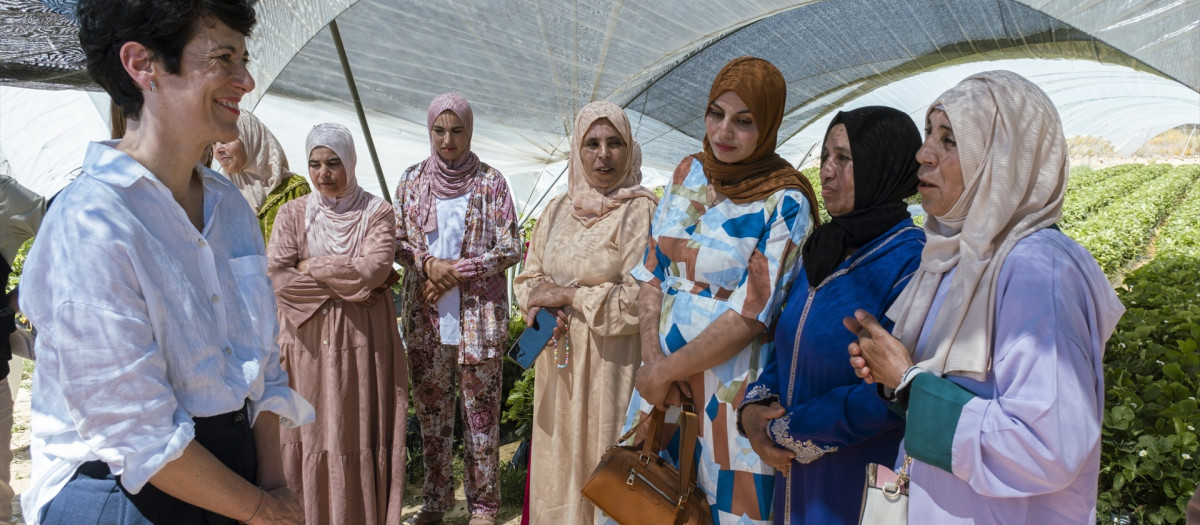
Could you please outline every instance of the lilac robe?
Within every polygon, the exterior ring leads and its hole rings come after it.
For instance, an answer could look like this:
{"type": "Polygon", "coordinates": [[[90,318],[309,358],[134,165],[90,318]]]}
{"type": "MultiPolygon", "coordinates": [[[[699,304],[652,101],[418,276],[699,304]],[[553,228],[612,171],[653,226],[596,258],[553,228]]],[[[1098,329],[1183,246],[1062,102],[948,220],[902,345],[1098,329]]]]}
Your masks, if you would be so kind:
{"type": "MultiPolygon", "coordinates": [[[[951,375],[946,378],[975,395],[961,409],[949,454],[953,473],[914,459],[911,470],[909,522],[943,524],[1096,523],[1096,505],[1104,390],[1102,360],[1104,347],[1124,309],[1098,265],[1087,250],[1060,232],[1046,228],[1018,242],[1004,262],[997,290],[992,368],[985,383],[951,375]]],[[[915,439],[932,439],[937,430],[926,421],[914,420],[913,408],[919,394],[913,381],[905,443],[915,443],[915,439]]],[[[952,270],[942,282],[917,344],[917,361],[923,360],[927,338],[949,286],[952,270]]],[[[906,452],[902,443],[898,465],[906,452]]]]}

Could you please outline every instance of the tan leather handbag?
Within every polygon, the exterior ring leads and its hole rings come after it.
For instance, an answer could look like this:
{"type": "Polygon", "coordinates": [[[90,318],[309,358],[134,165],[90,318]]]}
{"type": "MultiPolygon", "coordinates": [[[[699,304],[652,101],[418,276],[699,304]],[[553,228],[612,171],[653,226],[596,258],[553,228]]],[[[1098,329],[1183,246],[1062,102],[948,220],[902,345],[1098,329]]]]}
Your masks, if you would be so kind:
{"type": "MultiPolygon", "coordinates": [[[[712,514],[705,494],[695,483],[695,442],[699,427],[697,416],[691,404],[685,404],[680,417],[681,434],[680,447],[681,469],[677,469],[659,455],[664,412],[656,408],[650,415],[649,433],[641,447],[613,445],[606,450],[599,464],[582,489],[582,494],[621,525],[712,525],[712,514]]],[[[634,434],[636,427],[617,440],[619,444],[634,434]]]]}

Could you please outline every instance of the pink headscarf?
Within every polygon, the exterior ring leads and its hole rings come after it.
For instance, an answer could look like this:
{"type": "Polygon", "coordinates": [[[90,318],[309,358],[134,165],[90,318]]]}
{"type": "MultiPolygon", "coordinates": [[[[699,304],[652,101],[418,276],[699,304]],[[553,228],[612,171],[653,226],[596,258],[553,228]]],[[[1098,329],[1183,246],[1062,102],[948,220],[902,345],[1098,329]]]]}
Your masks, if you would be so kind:
{"type": "Polygon", "coordinates": [[[627,116],[621,107],[609,101],[597,101],[588,104],[581,109],[577,117],[571,141],[571,152],[568,177],[568,193],[571,199],[573,216],[586,226],[590,226],[621,205],[624,200],[640,197],[648,197],[657,203],[658,199],[652,192],[640,185],[642,176],[641,169],[641,147],[633,137],[627,116]],[[604,187],[597,186],[590,176],[591,171],[588,166],[584,166],[581,153],[583,141],[594,122],[606,118],[616,129],[629,148],[624,165],[616,167],[622,173],[611,186],[604,187]]]}
{"type": "Polygon", "coordinates": [[[306,236],[310,256],[337,255],[357,256],[367,227],[367,219],[383,201],[379,197],[369,194],[358,185],[355,174],[356,156],[352,135],[347,128],[339,124],[327,123],[315,126],[310,132],[306,140],[306,154],[311,155],[313,149],[323,146],[333,151],[341,160],[346,172],[347,188],[335,198],[329,198],[316,191],[309,194],[305,217],[306,236]]]}
{"type": "Polygon", "coordinates": [[[453,198],[469,193],[475,188],[481,163],[479,159],[471,150],[471,140],[473,133],[473,114],[469,101],[455,93],[444,93],[434,98],[428,109],[427,126],[431,134],[435,119],[445,111],[451,111],[462,121],[466,135],[466,147],[459,157],[448,163],[440,157],[431,135],[430,145],[431,155],[425,162],[419,185],[421,197],[417,207],[417,218],[423,232],[431,232],[437,230],[437,221],[436,200],[453,198]]]}

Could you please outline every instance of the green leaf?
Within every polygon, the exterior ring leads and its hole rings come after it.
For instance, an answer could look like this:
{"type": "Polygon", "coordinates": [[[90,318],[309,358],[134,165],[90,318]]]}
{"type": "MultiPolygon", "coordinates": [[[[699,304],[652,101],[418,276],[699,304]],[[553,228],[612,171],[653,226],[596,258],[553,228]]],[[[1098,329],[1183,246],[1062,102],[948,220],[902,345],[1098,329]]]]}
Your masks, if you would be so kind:
{"type": "Polygon", "coordinates": [[[1104,426],[1123,430],[1129,428],[1130,422],[1134,420],[1135,415],[1132,409],[1124,405],[1113,407],[1111,411],[1106,412],[1104,420],[1104,426]]]}

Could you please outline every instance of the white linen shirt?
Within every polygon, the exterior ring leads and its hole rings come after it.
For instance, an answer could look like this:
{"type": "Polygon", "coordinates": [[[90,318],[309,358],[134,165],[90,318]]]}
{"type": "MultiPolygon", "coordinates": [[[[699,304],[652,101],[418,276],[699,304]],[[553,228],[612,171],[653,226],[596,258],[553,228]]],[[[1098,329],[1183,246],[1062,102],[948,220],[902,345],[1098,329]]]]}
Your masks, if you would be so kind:
{"type": "Polygon", "coordinates": [[[115,149],[116,141],[89,144],[81,175],[59,194],[43,222],[22,274],[21,308],[38,330],[32,404],[32,480],[21,500],[26,518],[35,525],[39,510],[56,495],[84,462],[103,459],[128,491],[135,494],[167,463],[179,457],[194,435],[193,419],[235,411],[248,400],[251,424],[263,410],[277,413],[289,427],[313,421],[314,408],[289,386],[287,374],[280,368],[274,291],[267,275],[263,240],[253,213],[232,183],[202,166],[204,232],[198,232],[164,185],[133,158],[115,149]]]}

